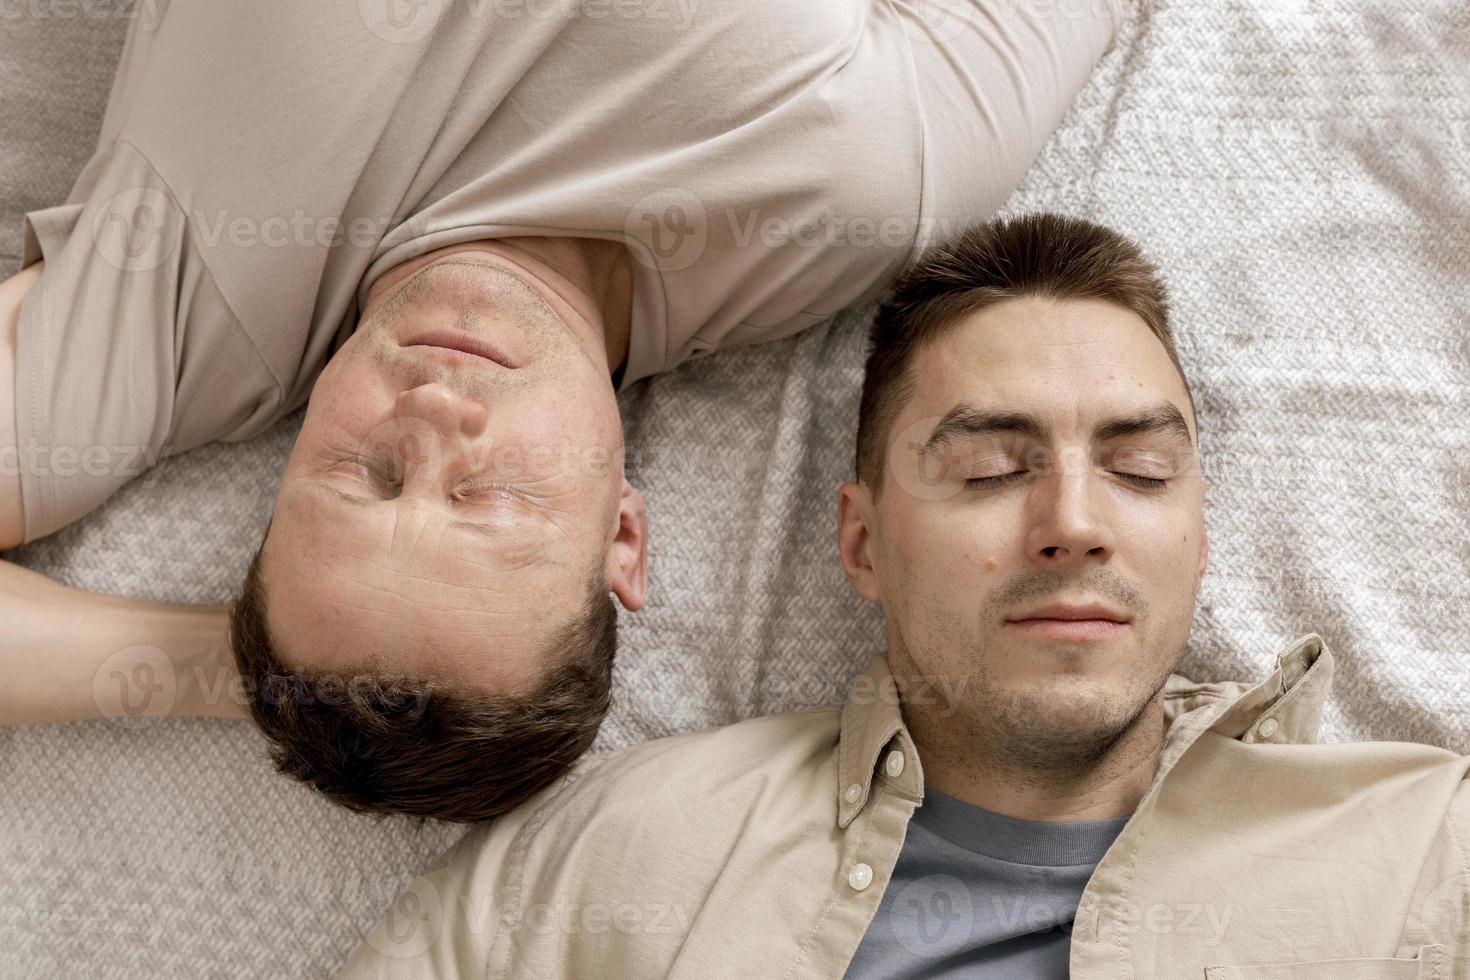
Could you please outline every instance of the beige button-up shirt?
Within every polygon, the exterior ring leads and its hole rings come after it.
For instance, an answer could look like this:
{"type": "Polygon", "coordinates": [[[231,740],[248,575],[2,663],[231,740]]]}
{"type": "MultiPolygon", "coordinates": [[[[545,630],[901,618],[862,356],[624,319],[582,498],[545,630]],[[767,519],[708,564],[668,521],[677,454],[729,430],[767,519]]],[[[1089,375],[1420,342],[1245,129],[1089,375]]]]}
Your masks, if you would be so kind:
{"type": "MultiPolygon", "coordinates": [[[[705,733],[666,738],[585,763],[511,814],[471,831],[406,892],[360,945],[342,975],[349,978],[682,978],[841,978],[875,913],[923,794],[924,778],[884,657],[861,674],[845,707],[756,719],[705,733]]],[[[1175,673],[1162,698],[1169,727],[1156,778],[1088,882],[1073,923],[1069,970],[1076,980],[1179,977],[1213,980],[1390,980],[1470,978],[1470,756],[1408,742],[1315,743],[1334,663],[1319,635],[1309,633],[1278,654],[1275,671],[1261,683],[1196,683],[1175,673]]]]}

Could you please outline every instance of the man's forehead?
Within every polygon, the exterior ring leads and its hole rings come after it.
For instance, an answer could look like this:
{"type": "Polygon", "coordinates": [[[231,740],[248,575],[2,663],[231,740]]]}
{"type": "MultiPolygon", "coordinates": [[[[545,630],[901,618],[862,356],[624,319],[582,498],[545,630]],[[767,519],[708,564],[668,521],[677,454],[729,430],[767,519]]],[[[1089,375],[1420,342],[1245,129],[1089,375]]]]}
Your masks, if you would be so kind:
{"type": "Polygon", "coordinates": [[[1188,393],[1165,347],[1139,316],[1115,304],[1099,300],[1056,300],[1027,297],[990,306],[955,323],[917,351],[912,367],[910,413],[922,416],[943,415],[962,402],[982,411],[1020,411],[1068,418],[1079,425],[1091,418],[1137,413],[1167,401],[1187,417],[1188,393]]]}
{"type": "Polygon", "coordinates": [[[956,320],[920,349],[917,361],[937,370],[961,361],[967,370],[997,375],[1032,365],[1101,369],[1130,365],[1162,369],[1172,366],[1162,343],[1139,315],[1115,303],[1096,299],[1059,300],[1043,297],[1021,297],[994,304],[956,320]]]}
{"type": "MultiPolygon", "coordinates": [[[[573,614],[582,598],[581,584],[486,572],[444,577],[401,572],[344,551],[307,551],[277,548],[264,568],[269,584],[268,615],[292,666],[329,670],[363,669],[428,678],[457,679],[499,677],[499,686],[506,687],[513,677],[532,673],[539,650],[548,635],[547,624],[564,622],[573,614]]],[[[279,516],[274,521],[268,545],[283,528],[279,516]]]]}

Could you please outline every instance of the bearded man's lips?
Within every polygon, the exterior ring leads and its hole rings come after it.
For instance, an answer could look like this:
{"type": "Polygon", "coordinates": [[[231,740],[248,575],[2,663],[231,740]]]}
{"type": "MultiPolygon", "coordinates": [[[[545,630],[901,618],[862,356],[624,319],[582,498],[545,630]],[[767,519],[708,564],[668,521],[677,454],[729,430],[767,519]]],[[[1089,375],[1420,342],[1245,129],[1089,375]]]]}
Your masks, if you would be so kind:
{"type": "Polygon", "coordinates": [[[415,335],[401,346],[414,347],[419,346],[450,351],[492,362],[509,369],[517,368],[506,353],[498,347],[481,336],[463,330],[447,329],[438,329],[415,335]]]}

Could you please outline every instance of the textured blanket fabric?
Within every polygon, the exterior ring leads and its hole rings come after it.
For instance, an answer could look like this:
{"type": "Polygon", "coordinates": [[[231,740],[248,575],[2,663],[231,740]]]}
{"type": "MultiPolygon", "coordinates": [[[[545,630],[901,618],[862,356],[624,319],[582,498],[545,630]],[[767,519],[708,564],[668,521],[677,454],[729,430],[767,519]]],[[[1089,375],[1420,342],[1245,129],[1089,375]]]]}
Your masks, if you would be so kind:
{"type": "MultiPolygon", "coordinates": [[[[1257,678],[1291,637],[1320,631],[1339,658],[1324,738],[1417,740],[1470,753],[1470,526],[1470,289],[1470,18],[1460,0],[1410,4],[1332,0],[1146,0],[1008,207],[1056,209],[1098,219],[1137,237],[1165,270],[1173,289],[1180,349],[1200,406],[1212,559],[1182,671],[1202,679],[1257,678]]],[[[326,977],[396,893],[459,830],[349,816],[269,771],[259,738],[247,724],[180,720],[128,728],[102,722],[0,730],[0,976],[37,978],[326,977]]],[[[835,486],[848,475],[867,310],[855,310],[788,342],[710,357],[625,395],[631,478],[645,490],[652,517],[652,598],[644,612],[625,616],[614,709],[601,748],[832,700],[881,642],[879,617],[848,591],[833,546],[835,486]]],[[[264,522],[299,416],[249,445],[211,446],[156,467],[83,522],[8,557],[80,587],[172,600],[225,601],[233,592],[264,522]]],[[[0,22],[0,268],[16,268],[21,211],[60,201],[91,149],[130,7],[59,3],[8,6],[0,22]]]]}

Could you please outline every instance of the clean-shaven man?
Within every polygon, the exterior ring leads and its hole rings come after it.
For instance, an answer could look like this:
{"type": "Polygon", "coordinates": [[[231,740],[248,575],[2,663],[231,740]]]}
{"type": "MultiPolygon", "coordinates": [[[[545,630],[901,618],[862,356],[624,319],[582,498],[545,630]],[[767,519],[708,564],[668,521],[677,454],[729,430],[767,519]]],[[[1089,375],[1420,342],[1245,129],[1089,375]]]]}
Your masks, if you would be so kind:
{"type": "Polygon", "coordinates": [[[838,548],[853,589],[884,610],[888,648],[853,683],[848,704],[656,741],[583,764],[512,813],[468,834],[370,931],[341,976],[348,978],[848,978],[1317,980],[1466,977],[1470,917],[1470,757],[1411,743],[1315,744],[1334,662],[1316,633],[1290,643],[1262,683],[1196,683],[1172,671],[1184,649],[1208,555],[1195,411],[1171,338],[1165,288],[1134,242],[1086,221],[1041,213],[983,225],[927,256],[893,288],[874,325],[857,438],[857,477],[838,494],[838,548]]]}
{"type": "MultiPolygon", "coordinates": [[[[23,271],[0,289],[0,459],[0,549],[46,535],[92,510],[150,460],[211,441],[248,439],[310,399],[259,550],[231,613],[232,663],[281,769],[354,809],[476,821],[504,810],[554,778],[589,745],[607,708],[618,606],[635,611],[646,600],[648,520],[641,495],[625,479],[616,390],[713,350],[785,337],[879,293],[925,243],[993,212],[1010,193],[1111,42],[1123,14],[1122,0],[1062,4],[979,0],[730,0],[532,3],[373,0],[178,3],[131,24],[96,151],[65,204],[26,215],[23,271]]],[[[180,683],[179,713],[231,714],[235,701],[196,691],[194,666],[217,666],[227,611],[99,601],[5,568],[2,658],[19,685],[0,697],[0,722],[96,716],[87,679],[106,655],[134,646],[166,650],[180,683]]]]}

